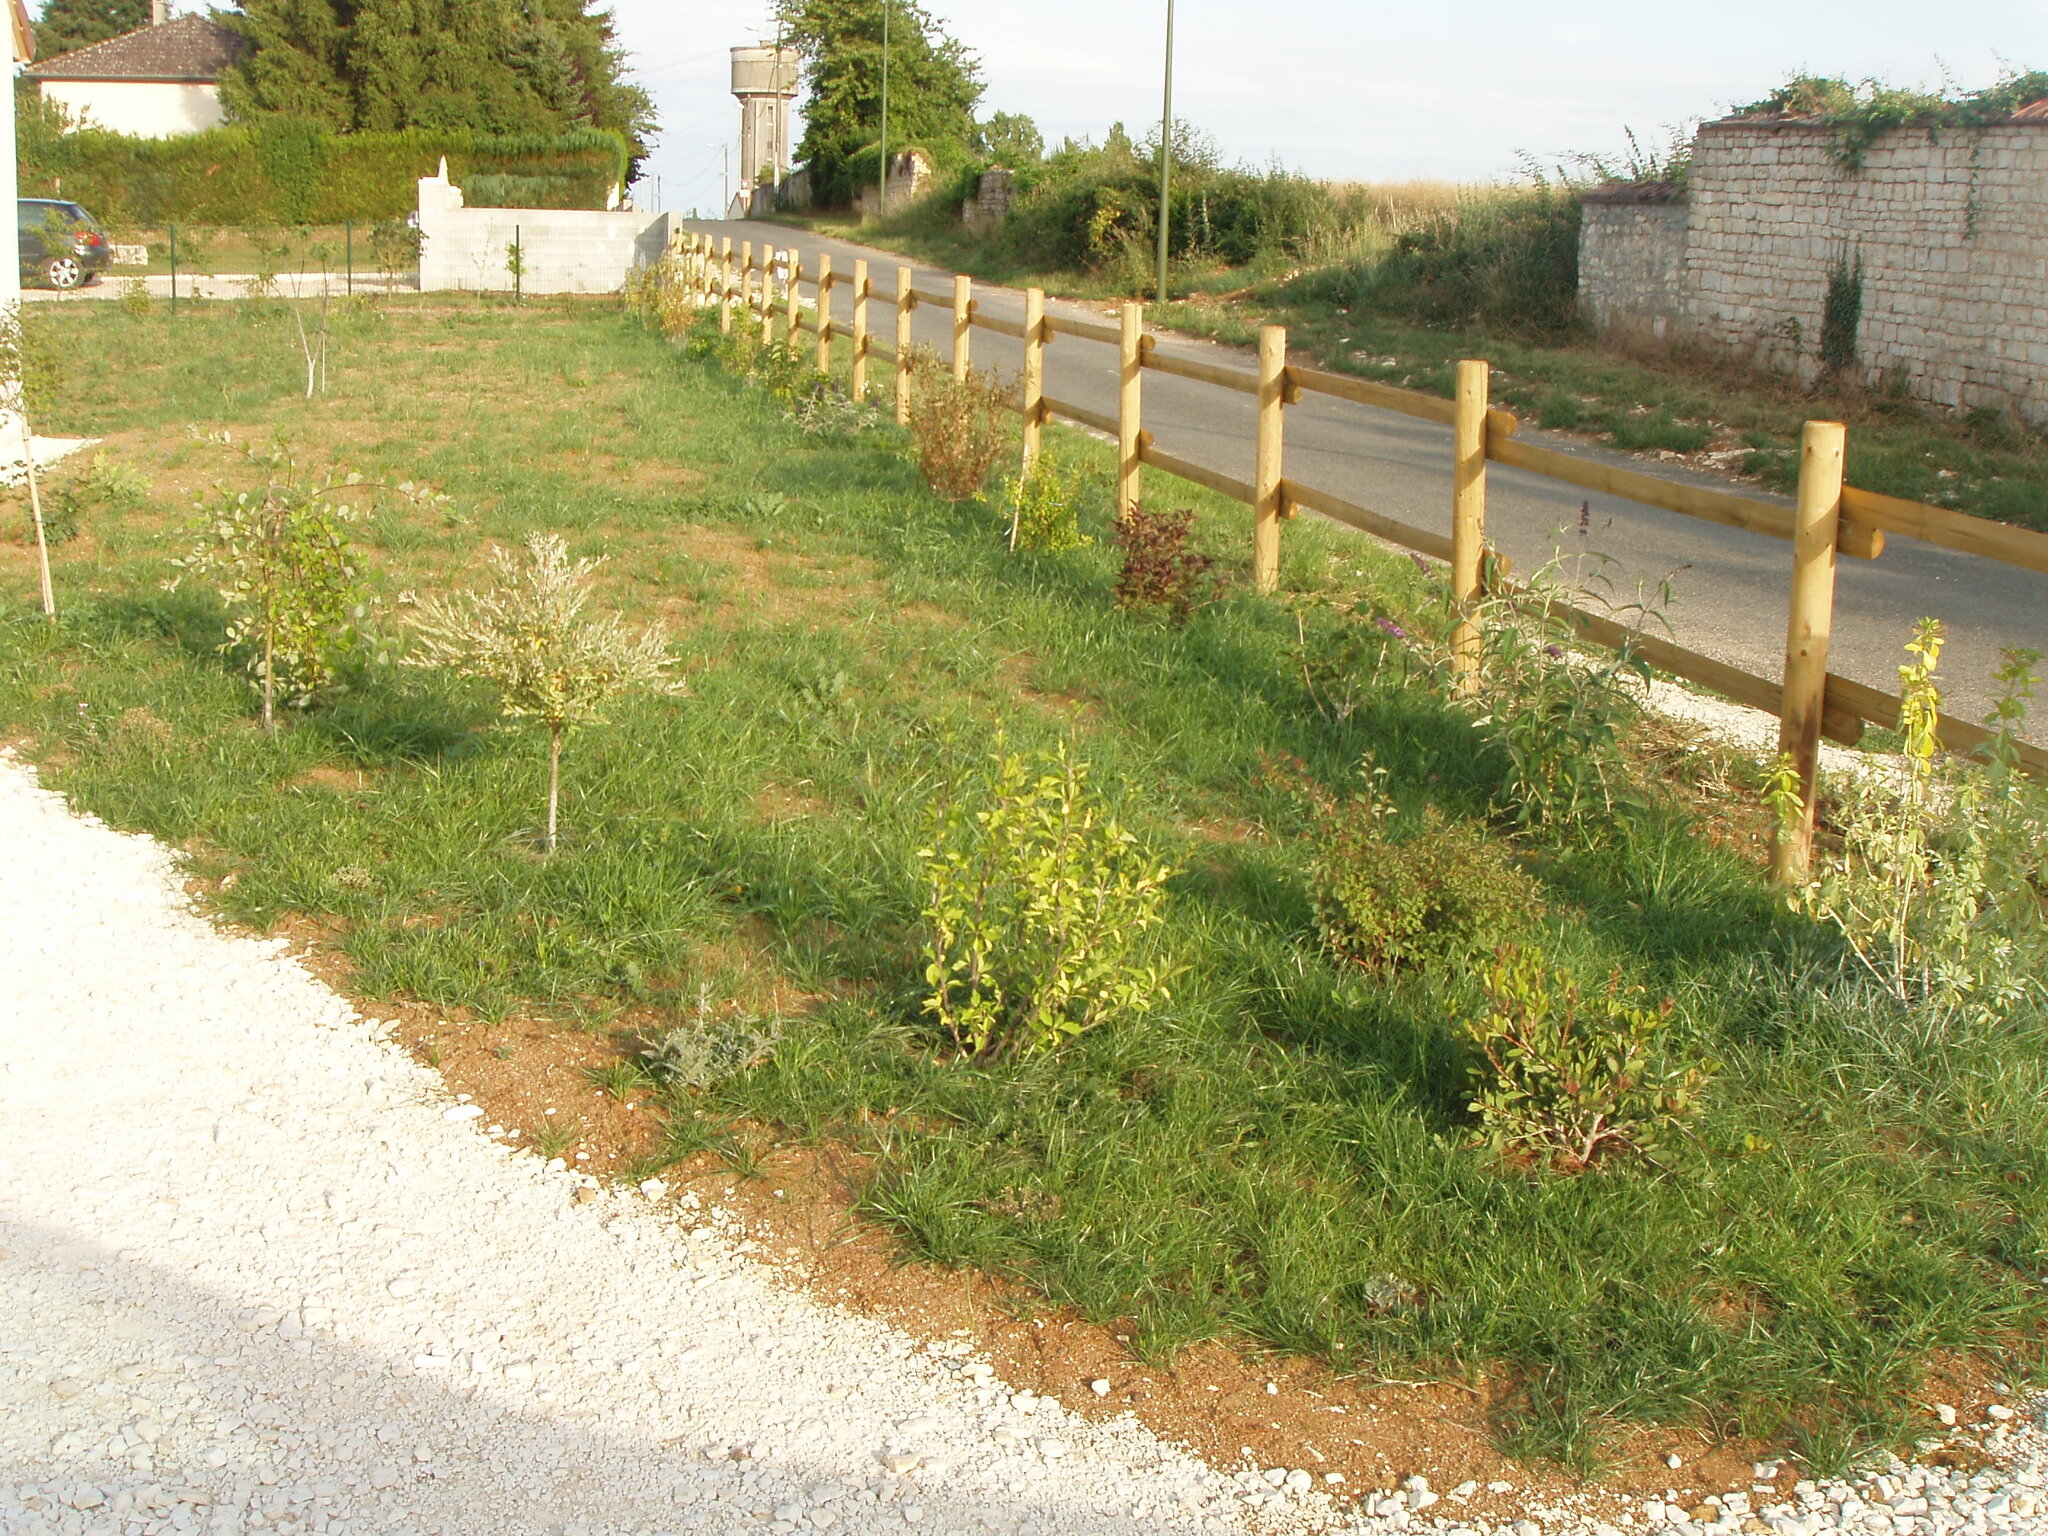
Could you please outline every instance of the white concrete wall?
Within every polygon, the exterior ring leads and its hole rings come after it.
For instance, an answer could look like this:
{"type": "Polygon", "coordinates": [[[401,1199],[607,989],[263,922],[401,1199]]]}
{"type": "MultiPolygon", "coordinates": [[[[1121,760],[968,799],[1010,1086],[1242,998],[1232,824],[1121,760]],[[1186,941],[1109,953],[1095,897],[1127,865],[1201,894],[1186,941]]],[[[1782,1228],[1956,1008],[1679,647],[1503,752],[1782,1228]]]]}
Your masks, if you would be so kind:
{"type": "Polygon", "coordinates": [[[420,290],[513,291],[514,283],[506,258],[517,233],[525,272],[520,287],[530,293],[609,293],[621,290],[630,271],[660,259],[668,239],[668,216],[621,211],[467,208],[460,190],[438,175],[419,182],[419,214],[422,239],[420,290]]]}
{"type": "Polygon", "coordinates": [[[39,83],[43,99],[62,105],[81,121],[106,130],[147,137],[166,137],[212,129],[225,120],[216,85],[209,83],[47,80],[39,83]]]}

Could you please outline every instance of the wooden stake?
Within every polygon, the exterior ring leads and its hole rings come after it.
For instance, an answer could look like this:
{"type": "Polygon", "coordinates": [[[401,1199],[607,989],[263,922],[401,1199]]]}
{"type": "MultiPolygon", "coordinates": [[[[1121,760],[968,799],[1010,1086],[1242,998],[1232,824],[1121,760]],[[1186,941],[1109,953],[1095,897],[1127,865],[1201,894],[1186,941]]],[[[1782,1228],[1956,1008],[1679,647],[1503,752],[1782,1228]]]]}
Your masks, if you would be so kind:
{"type": "Polygon", "coordinates": [[[1772,849],[1771,879],[1779,888],[1799,884],[1808,877],[1811,862],[1820,739],[1825,702],[1846,447],[1846,428],[1838,422],[1810,421],[1804,425],[1795,519],[1793,568],[1784,671],[1780,750],[1791,757],[1801,788],[1801,813],[1791,827],[1780,830],[1772,849]]]}
{"type": "Polygon", "coordinates": [[[24,444],[26,481],[29,492],[37,551],[41,605],[44,616],[53,622],[57,615],[47,538],[33,448],[33,434],[24,411],[20,416],[24,444]]]}
{"type": "Polygon", "coordinates": [[[1284,432],[1283,417],[1288,334],[1284,326],[1263,326],[1259,337],[1259,372],[1254,489],[1253,572],[1256,590],[1269,594],[1277,587],[1279,575],[1284,432]]]}
{"type": "Polygon", "coordinates": [[[800,345],[800,287],[802,268],[800,254],[793,249],[786,253],[787,269],[786,296],[786,344],[792,359],[798,354],[800,345]]]}
{"type": "Polygon", "coordinates": [[[753,245],[751,241],[743,241],[740,246],[739,289],[739,301],[742,311],[748,313],[750,318],[753,307],[753,281],[754,260],[753,245]]]}
{"type": "Polygon", "coordinates": [[[895,414],[898,425],[907,425],[909,420],[911,383],[910,356],[913,344],[911,314],[916,302],[913,290],[913,270],[907,266],[897,268],[895,344],[895,414]]]}
{"type": "Polygon", "coordinates": [[[831,318],[831,289],[833,285],[832,256],[828,253],[821,253],[818,260],[817,293],[817,327],[816,370],[820,373],[829,373],[831,369],[833,330],[831,318]]]}
{"type": "Polygon", "coordinates": [[[954,277],[954,321],[952,359],[952,375],[956,381],[965,381],[971,366],[972,279],[964,275],[954,277]]]}
{"type": "Polygon", "coordinates": [[[854,401],[864,401],[866,394],[869,331],[868,327],[869,263],[862,258],[854,262],[852,323],[853,327],[850,393],[854,401]]]}
{"type": "Polygon", "coordinates": [[[1451,597],[1459,616],[1452,633],[1453,688],[1467,696],[1477,688],[1481,637],[1476,610],[1481,594],[1481,577],[1485,540],[1486,424],[1489,390],[1489,368],[1484,360],[1462,360],[1457,366],[1455,401],[1451,597]]]}
{"type": "Polygon", "coordinates": [[[1022,386],[1022,473],[1026,478],[1031,474],[1041,448],[1044,418],[1044,351],[1047,333],[1045,326],[1045,294],[1040,288],[1027,288],[1025,298],[1022,386]]]}
{"type": "Polygon", "coordinates": [[[1121,308],[1118,438],[1119,446],[1117,489],[1117,508],[1119,517],[1136,510],[1141,502],[1143,304],[1128,302],[1121,308]]]}

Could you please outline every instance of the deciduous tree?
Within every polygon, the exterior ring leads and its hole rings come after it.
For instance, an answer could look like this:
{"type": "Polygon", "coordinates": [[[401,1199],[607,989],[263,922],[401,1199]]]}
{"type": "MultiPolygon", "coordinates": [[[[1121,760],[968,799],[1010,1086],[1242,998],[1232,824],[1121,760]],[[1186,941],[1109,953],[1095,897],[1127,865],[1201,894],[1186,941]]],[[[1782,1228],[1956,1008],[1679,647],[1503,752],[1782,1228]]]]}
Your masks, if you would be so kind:
{"type": "Polygon", "coordinates": [[[888,6],[890,90],[889,136],[892,147],[918,146],[942,162],[967,156],[975,133],[975,110],[985,90],[976,58],[914,0],[785,0],[779,13],[785,42],[802,54],[808,97],[805,107],[806,131],[797,155],[810,170],[815,195],[826,204],[848,201],[880,173],[873,153],[880,141],[884,6],[888,6]],[[854,162],[866,151],[871,164],[857,168],[854,162]]]}

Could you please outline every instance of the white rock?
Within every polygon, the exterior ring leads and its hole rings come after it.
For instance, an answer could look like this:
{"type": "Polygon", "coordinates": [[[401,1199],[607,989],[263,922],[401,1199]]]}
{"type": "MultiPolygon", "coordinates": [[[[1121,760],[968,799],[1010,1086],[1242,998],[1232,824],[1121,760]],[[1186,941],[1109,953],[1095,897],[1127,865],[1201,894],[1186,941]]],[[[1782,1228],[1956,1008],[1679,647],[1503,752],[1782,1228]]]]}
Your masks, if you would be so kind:
{"type": "Polygon", "coordinates": [[[1109,1380],[1098,1378],[1090,1382],[1090,1390],[1099,1397],[1105,1397],[1112,1391],[1112,1385],[1109,1380]]]}
{"type": "Polygon", "coordinates": [[[485,1112],[481,1107],[474,1104],[460,1104],[443,1111],[442,1116],[443,1121],[458,1122],[481,1118],[485,1112]]]}

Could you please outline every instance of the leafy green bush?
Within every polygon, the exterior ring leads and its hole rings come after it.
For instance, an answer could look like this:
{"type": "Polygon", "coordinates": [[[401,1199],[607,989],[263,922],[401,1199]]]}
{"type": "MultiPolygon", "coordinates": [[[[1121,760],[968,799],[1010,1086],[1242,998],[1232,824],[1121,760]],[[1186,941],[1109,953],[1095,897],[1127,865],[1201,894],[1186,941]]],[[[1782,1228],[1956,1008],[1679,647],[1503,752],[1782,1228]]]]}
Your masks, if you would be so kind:
{"type": "Polygon", "coordinates": [[[457,185],[497,190],[532,187],[550,199],[538,206],[603,208],[625,172],[626,144],[617,134],[585,129],[555,137],[426,130],[332,134],[313,125],[282,118],[253,126],[227,126],[169,138],[142,138],[95,128],[34,130],[23,135],[20,147],[21,196],[62,197],[79,202],[106,224],[155,226],[171,223],[273,226],[401,219],[416,206],[418,178],[432,175],[444,156],[457,185]]]}
{"type": "MultiPolygon", "coordinates": [[[[2042,903],[2048,888],[2048,789],[2021,770],[2016,749],[2036,680],[2037,652],[2008,651],[1998,676],[2003,687],[1986,756],[1977,762],[1941,752],[1936,734],[1941,697],[1936,672],[1945,638],[1938,622],[1923,619],[1907,648],[1911,659],[1901,669],[1903,763],[1897,775],[1865,773],[1838,784],[1829,816],[1837,837],[1820,845],[1811,882],[1790,895],[1793,907],[1839,931],[1860,968],[1898,1003],[1981,1019],[1995,1018],[2024,1002],[2048,999],[2048,918],[2042,903]]],[[[1773,770],[1770,795],[1783,825],[1800,811],[1798,779],[1783,758],[1773,770]]]]}
{"type": "Polygon", "coordinates": [[[45,518],[46,535],[52,544],[69,542],[94,516],[131,510],[146,499],[150,488],[147,478],[135,468],[96,451],[83,471],[64,479],[51,488],[50,505],[45,518]]]}
{"type": "Polygon", "coordinates": [[[1079,475],[1041,456],[1028,474],[1005,481],[1005,497],[1011,510],[1009,543],[1012,550],[1051,554],[1084,547],[1094,542],[1080,530],[1080,504],[1083,492],[1079,475]]]}
{"type": "MultiPolygon", "coordinates": [[[[1631,646],[1578,654],[1569,615],[1572,607],[1603,601],[1595,590],[1562,588],[1554,579],[1555,561],[1523,588],[1502,592],[1480,605],[1480,679],[1474,722],[1485,739],[1503,753],[1509,766],[1500,809],[1520,824],[1579,834],[1612,815],[1626,802],[1634,775],[1622,746],[1624,728],[1639,710],[1639,689],[1650,671],[1631,646]]],[[[1656,620],[1655,609],[1636,603],[1624,610],[1638,626],[1656,620]]]]}
{"type": "Polygon", "coordinates": [[[1661,1068],[1654,1060],[1656,1045],[1672,1008],[1669,998],[1657,1009],[1642,1007],[1640,990],[1624,988],[1615,973],[1600,993],[1588,995],[1567,975],[1551,970],[1540,951],[1510,947],[1499,954],[1485,975],[1487,1011],[1465,1023],[1465,1034],[1482,1061],[1470,1109],[1481,1121],[1477,1140],[1504,1154],[1540,1160],[1563,1171],[1577,1172],[1616,1152],[1655,1153],[1661,1137],[1695,1115],[1714,1064],[1702,1061],[1677,1068],[1661,1068]]]}
{"type": "Polygon", "coordinates": [[[1086,787],[1086,767],[1067,746],[1034,757],[1008,751],[999,737],[994,764],[942,793],[933,843],[918,853],[929,896],[923,914],[928,936],[926,1009],[976,1059],[1049,1049],[1113,1016],[1142,1013],[1168,996],[1164,969],[1136,958],[1140,939],[1162,918],[1170,869],[1147,858],[1133,835],[1100,809],[1086,787]]]}
{"type": "Polygon", "coordinates": [[[1519,934],[1543,908],[1540,889],[1500,844],[1473,825],[1447,821],[1435,807],[1425,808],[1420,827],[1404,833],[1396,824],[1392,806],[1375,792],[1327,816],[1314,868],[1316,907],[1325,944],[1335,956],[1379,974],[1407,967],[1449,966],[1480,960],[1519,934]]]}
{"type": "Polygon", "coordinates": [[[194,549],[178,561],[174,588],[188,574],[210,579],[231,613],[223,651],[241,651],[260,692],[263,726],[273,728],[277,698],[302,707],[337,682],[336,658],[352,643],[365,607],[347,531],[362,511],[350,497],[370,491],[359,474],[349,473],[331,482],[305,478],[282,448],[250,456],[263,474],[264,485],[257,494],[218,488],[210,505],[201,506],[194,549]]]}
{"type": "Polygon", "coordinates": [[[1578,248],[1581,206],[1570,189],[1540,186],[1470,195],[1397,233],[1387,254],[1355,265],[1351,283],[1354,302],[1436,326],[1475,326],[1540,337],[1566,334],[1577,325],[1578,248]]]}

